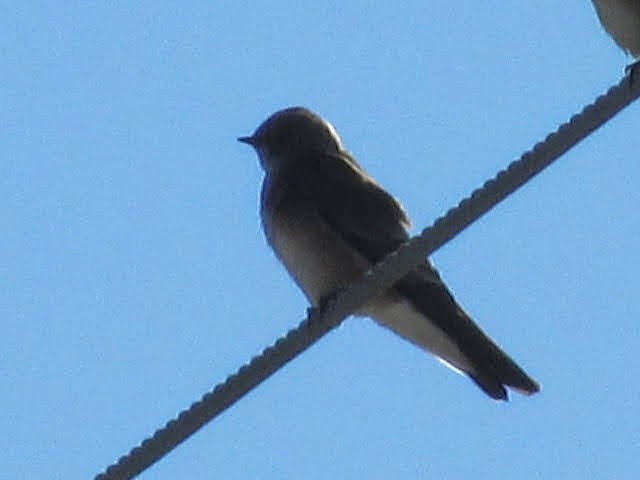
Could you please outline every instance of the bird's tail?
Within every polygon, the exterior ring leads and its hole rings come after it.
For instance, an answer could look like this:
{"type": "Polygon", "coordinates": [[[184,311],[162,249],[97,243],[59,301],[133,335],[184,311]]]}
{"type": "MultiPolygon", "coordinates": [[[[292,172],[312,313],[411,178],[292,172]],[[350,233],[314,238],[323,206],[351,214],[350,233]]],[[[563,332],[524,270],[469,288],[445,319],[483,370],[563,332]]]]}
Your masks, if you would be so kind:
{"type": "Polygon", "coordinates": [[[538,383],[529,376],[495,343],[478,327],[456,302],[431,265],[427,263],[415,271],[410,273],[396,284],[388,296],[389,300],[383,305],[379,302],[377,307],[369,314],[377,321],[413,343],[431,352],[452,366],[468,375],[486,394],[495,399],[508,400],[506,387],[510,387],[522,394],[530,395],[540,390],[538,383]]]}

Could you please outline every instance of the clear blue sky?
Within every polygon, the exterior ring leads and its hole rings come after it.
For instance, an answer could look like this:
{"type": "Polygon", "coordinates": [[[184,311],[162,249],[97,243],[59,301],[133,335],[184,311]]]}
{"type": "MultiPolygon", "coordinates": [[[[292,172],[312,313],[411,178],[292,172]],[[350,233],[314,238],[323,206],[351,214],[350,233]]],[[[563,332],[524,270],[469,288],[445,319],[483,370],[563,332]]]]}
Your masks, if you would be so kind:
{"type": "MultiPolygon", "coordinates": [[[[333,121],[348,148],[372,174],[404,203],[419,230],[619,79],[628,60],[603,32],[588,0],[489,1],[479,2],[330,3],[266,2],[70,2],[4,3],[0,23],[0,142],[3,152],[0,168],[0,375],[0,478],[83,478],[93,476],[304,317],[306,302],[264,243],[258,217],[258,193],[262,175],[254,153],[234,139],[250,132],[271,112],[291,104],[308,106],[333,121]]],[[[352,318],[144,474],[144,479],[505,478],[636,478],[640,451],[640,317],[638,285],[640,106],[636,104],[589,138],[543,174],[433,256],[444,278],[470,314],[543,385],[542,393],[530,399],[515,395],[508,404],[490,401],[473,384],[368,320],[352,318]]]]}

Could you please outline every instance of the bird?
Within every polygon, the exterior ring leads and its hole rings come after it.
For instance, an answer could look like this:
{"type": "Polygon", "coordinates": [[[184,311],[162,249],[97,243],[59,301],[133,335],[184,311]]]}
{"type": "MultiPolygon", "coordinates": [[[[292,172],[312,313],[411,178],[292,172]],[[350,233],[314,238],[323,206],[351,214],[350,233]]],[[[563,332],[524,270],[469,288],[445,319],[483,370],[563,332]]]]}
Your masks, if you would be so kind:
{"type": "MultiPolygon", "coordinates": [[[[601,23],[604,28],[614,40],[620,48],[636,59],[640,59],[640,0],[593,0],[594,7],[601,23]]],[[[627,68],[634,68],[639,62],[637,62],[627,68]]]]}
{"type": "MultiPolygon", "coordinates": [[[[304,107],[289,107],[272,114],[249,136],[238,137],[238,141],[251,145],[255,149],[264,173],[260,199],[260,215],[266,239],[280,261],[314,307],[319,308],[340,289],[355,280],[409,239],[410,220],[400,202],[378,184],[345,148],[334,126],[317,114],[304,107]]],[[[479,328],[457,302],[430,261],[426,257],[424,262],[408,273],[385,292],[366,302],[355,314],[368,317],[415,345],[431,353],[455,370],[465,374],[490,397],[497,400],[508,400],[507,387],[526,395],[538,392],[540,386],[479,328]]]]}

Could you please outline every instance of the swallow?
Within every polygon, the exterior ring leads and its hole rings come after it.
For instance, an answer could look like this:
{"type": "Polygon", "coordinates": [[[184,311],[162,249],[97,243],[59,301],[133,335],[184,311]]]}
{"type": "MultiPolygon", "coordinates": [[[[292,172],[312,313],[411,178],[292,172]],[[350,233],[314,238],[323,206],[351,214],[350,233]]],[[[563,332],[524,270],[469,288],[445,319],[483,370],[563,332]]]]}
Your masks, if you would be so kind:
{"type": "MultiPolygon", "coordinates": [[[[265,174],[261,194],[260,214],[266,239],[280,261],[314,307],[321,307],[324,301],[353,281],[409,239],[410,220],[400,203],[374,180],[346,150],[335,128],[326,120],[306,108],[292,107],[277,112],[264,121],[253,134],[237,139],[254,147],[265,174]]],[[[539,391],[539,385],[479,328],[456,301],[429,260],[425,260],[384,293],[366,302],[355,314],[368,317],[415,345],[431,353],[456,370],[465,374],[492,399],[508,400],[507,387],[528,395],[539,391]]]]}

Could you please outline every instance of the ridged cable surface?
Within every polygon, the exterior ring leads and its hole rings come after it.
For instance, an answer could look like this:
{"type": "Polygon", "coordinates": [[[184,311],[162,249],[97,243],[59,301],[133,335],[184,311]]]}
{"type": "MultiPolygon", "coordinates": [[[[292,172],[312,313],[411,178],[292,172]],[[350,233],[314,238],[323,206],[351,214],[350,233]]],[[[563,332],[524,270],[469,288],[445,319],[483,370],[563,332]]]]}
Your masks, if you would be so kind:
{"type": "Polygon", "coordinates": [[[142,472],[284,365],[342,322],[346,317],[369,298],[389,287],[436,250],[553,162],[564,153],[640,96],[640,82],[636,81],[631,85],[628,75],[618,84],[549,136],[478,189],[423,231],[375,266],[348,288],[338,293],[321,312],[315,311],[297,327],[278,340],[203,397],[140,444],[94,479],[101,480],[130,479],[142,472]]]}

